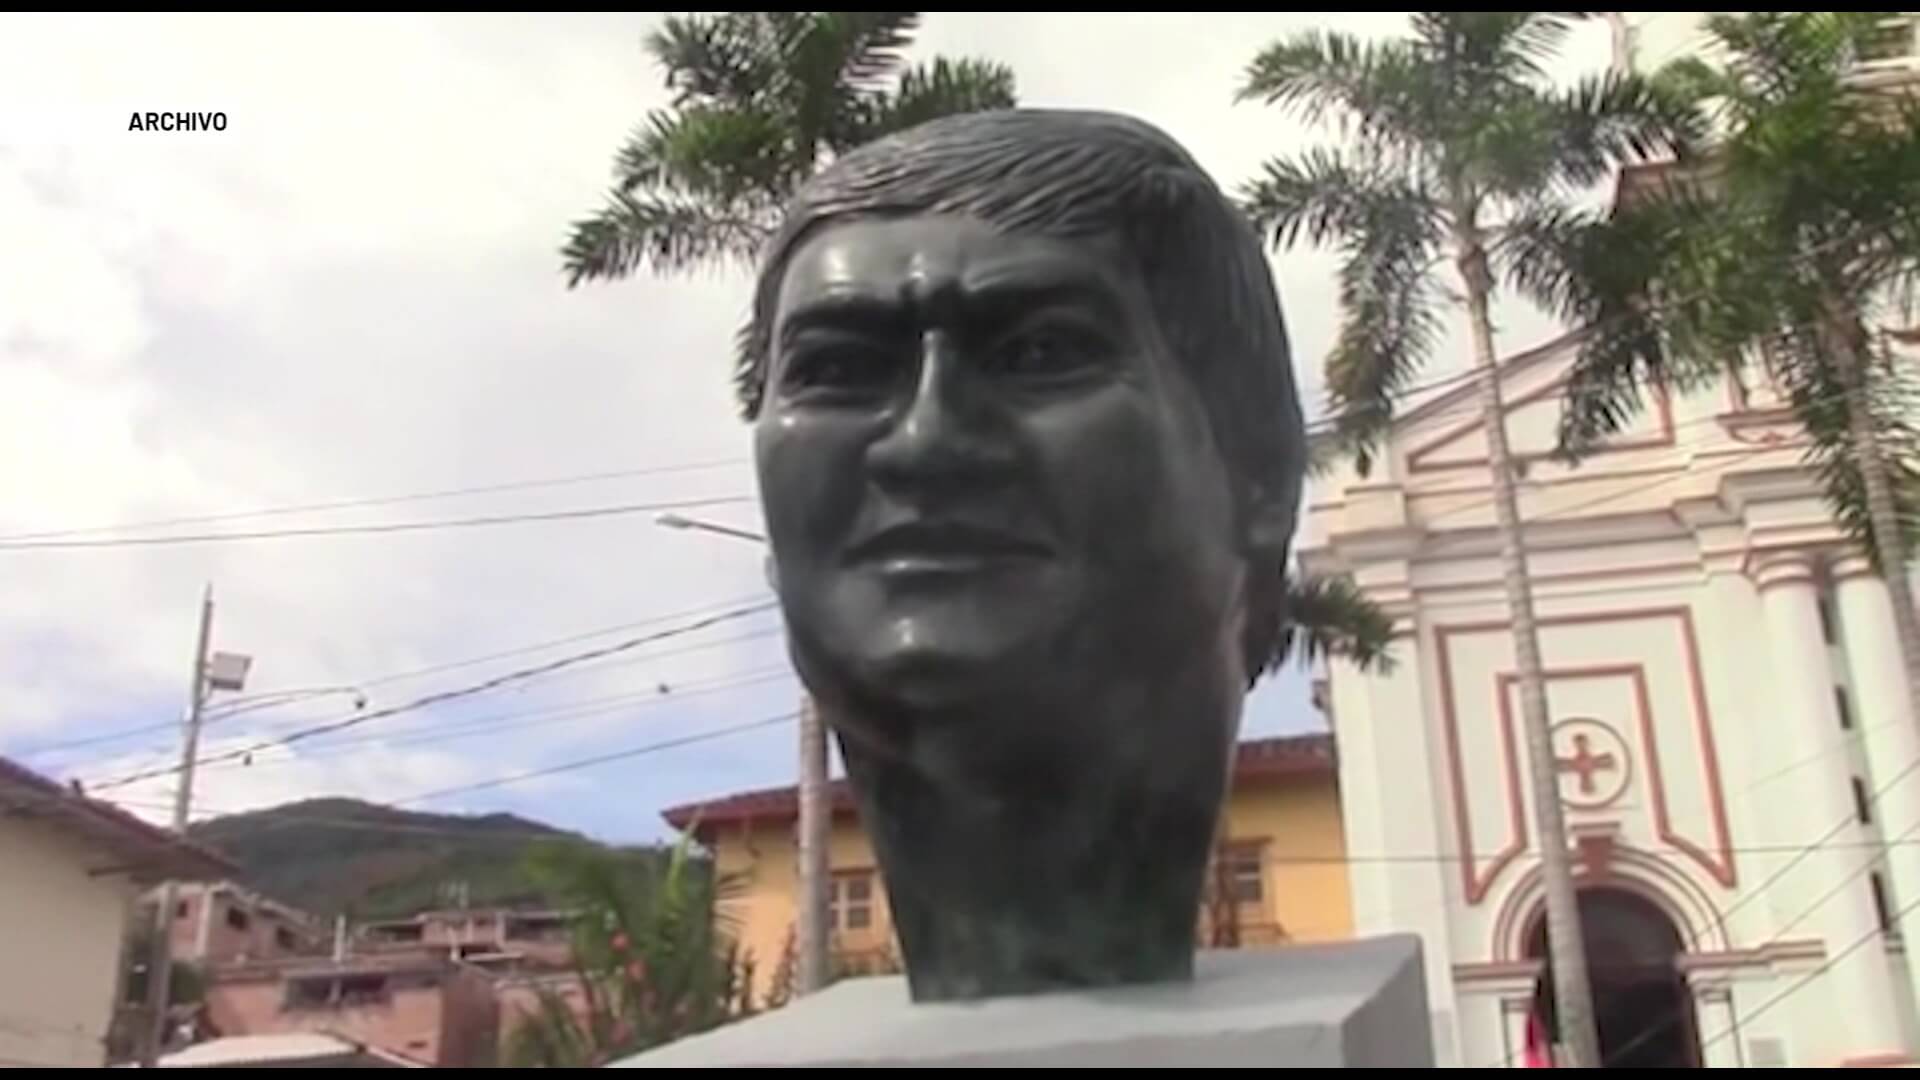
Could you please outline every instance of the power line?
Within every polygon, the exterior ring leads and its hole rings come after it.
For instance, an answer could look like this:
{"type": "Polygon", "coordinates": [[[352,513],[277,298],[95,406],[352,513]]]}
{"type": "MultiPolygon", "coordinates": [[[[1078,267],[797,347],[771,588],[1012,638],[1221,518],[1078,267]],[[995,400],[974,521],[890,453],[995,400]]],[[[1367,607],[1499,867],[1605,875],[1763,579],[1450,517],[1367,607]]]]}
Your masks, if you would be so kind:
{"type": "Polygon", "coordinates": [[[382,749],[429,745],[476,736],[588,720],[626,709],[642,710],[718,693],[792,678],[792,671],[784,666],[757,669],[737,675],[695,681],[662,691],[655,687],[533,709],[435,725],[402,728],[394,732],[331,740],[321,743],[315,752],[293,757],[254,761],[251,753],[237,761],[219,762],[207,767],[215,774],[245,769],[251,771],[304,765],[335,760],[361,746],[376,745],[382,749]]]}
{"type": "Polygon", "coordinates": [[[519,783],[528,780],[576,770],[776,725],[798,719],[799,713],[794,711],[741,724],[574,760],[564,763],[482,781],[418,794],[394,801],[391,805],[400,805],[431,800],[519,783]]]}
{"type": "MultiPolygon", "coordinates": [[[[1920,897],[1916,897],[1892,913],[1884,927],[1874,927],[1825,960],[1817,967],[1780,993],[1766,1000],[1746,1015],[1743,1022],[1750,1023],[1787,998],[1805,988],[1839,962],[1886,933],[1890,929],[1899,925],[1907,916],[1920,907],[1920,897]]],[[[1736,1023],[1728,1027],[1701,1045],[1702,1052],[1729,1037],[1737,1034],[1740,1026],[1736,1023]]]]}
{"type": "Polygon", "coordinates": [[[102,539],[61,539],[0,542],[0,551],[95,549],[229,542],[328,536],[381,534],[498,525],[592,519],[680,508],[697,507],[754,501],[751,495],[729,495],[653,502],[584,507],[565,510],[422,521],[377,523],[252,531],[102,539]]]}
{"type": "Polygon", "coordinates": [[[637,711],[792,677],[790,671],[782,668],[762,670],[746,677],[734,677],[684,690],[676,689],[664,695],[653,689],[634,691],[565,706],[422,729],[407,729],[392,736],[376,735],[326,742],[314,753],[295,758],[285,758],[259,762],[227,762],[218,772],[295,766],[338,758],[341,750],[353,751],[360,746],[374,743],[384,748],[427,745],[520,729],[593,719],[627,710],[637,711]]]}
{"type": "MultiPolygon", "coordinates": [[[[199,765],[242,758],[254,753],[360,725],[379,719],[486,692],[510,683],[524,681],[568,667],[627,651],[661,640],[694,632],[723,622],[745,617],[770,609],[775,605],[770,601],[710,616],[688,623],[621,641],[612,645],[566,656],[532,667],[517,670],[468,686],[426,695],[403,704],[349,716],[343,719],[297,730],[281,737],[209,756],[197,758],[194,763],[199,765]]],[[[186,768],[184,764],[143,770],[90,786],[96,790],[108,790],[141,780],[178,773],[186,768]]]]}
{"type": "Polygon", "coordinates": [[[746,458],[729,458],[707,461],[630,469],[389,496],[350,498],[298,505],[178,517],[116,524],[68,528],[0,536],[0,543],[50,539],[102,533],[140,531],[158,528],[371,507],[567,485],[708,469],[748,463],[746,458]]]}
{"type": "MultiPolygon", "coordinates": [[[[1774,446],[1760,446],[1731,451],[1725,460],[1697,469],[1688,469],[1682,462],[1674,470],[1642,484],[1622,490],[1604,493],[1598,496],[1533,515],[1521,523],[1523,527],[1543,521],[1555,519],[1632,496],[1652,489],[1695,477],[1728,469],[1754,456],[1779,450],[1774,446]]],[[[1428,524],[1461,514],[1487,508],[1494,500],[1489,499],[1451,508],[1425,517],[1421,524],[1428,524]]],[[[1722,443],[1704,449],[1713,449],[1734,445],[1722,443]]],[[[1437,547],[1444,551],[1444,539],[1437,547]]]]}
{"type": "MultiPolygon", "coordinates": [[[[401,671],[357,682],[353,686],[365,688],[404,681],[497,660],[558,647],[641,627],[702,615],[712,611],[737,607],[752,602],[756,597],[748,596],[686,610],[648,617],[464,659],[440,663],[417,669],[401,671]]],[[[39,756],[118,740],[152,732],[175,730],[181,721],[167,720],[74,739],[25,747],[15,752],[25,756],[39,756]]],[[[208,724],[240,714],[209,709],[208,724]]],[[[274,702],[273,707],[282,707],[299,701],[274,702]]],[[[677,654],[680,650],[652,654],[656,657],[677,654]]],[[[171,748],[160,748],[151,752],[173,753],[171,748]]]]}
{"type": "MultiPolygon", "coordinates": [[[[466,784],[414,794],[398,799],[368,804],[380,808],[397,809],[405,805],[506,786],[543,777],[582,769],[757,730],[796,720],[800,713],[793,711],[748,722],[586,757],[555,765],[491,778],[466,784]]],[[[286,827],[301,823],[298,819],[282,818],[276,827],[286,827]]],[[[136,802],[127,802],[129,806],[142,805],[136,802]]]]}
{"type": "Polygon", "coordinates": [[[36,756],[64,750],[114,741],[145,733],[174,729],[180,725],[180,720],[170,720],[113,731],[98,735],[22,748],[17,753],[36,756]]]}
{"type": "Polygon", "coordinates": [[[698,616],[718,608],[730,608],[753,602],[757,597],[749,596],[679,612],[642,619],[465,659],[441,663],[422,668],[394,673],[363,681],[357,685],[374,686],[408,680],[492,661],[570,644],[657,623],[698,616]]]}

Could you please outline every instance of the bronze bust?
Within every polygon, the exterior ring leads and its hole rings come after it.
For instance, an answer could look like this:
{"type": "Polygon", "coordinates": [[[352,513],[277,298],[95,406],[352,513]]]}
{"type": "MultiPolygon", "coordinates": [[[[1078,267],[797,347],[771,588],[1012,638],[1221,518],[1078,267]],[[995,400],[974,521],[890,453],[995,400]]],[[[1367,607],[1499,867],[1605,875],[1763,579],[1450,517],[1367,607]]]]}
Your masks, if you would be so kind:
{"type": "Polygon", "coordinates": [[[1198,902],[1247,690],[1270,663],[1304,467],[1304,433],[1280,306],[1261,246],[1236,209],[1174,140],[1134,119],[1098,112],[1013,109],[938,120],[848,153],[803,186],[767,252],[740,357],[738,381],[754,431],[762,498],[793,662],[838,742],[881,867],[916,1001],[1190,978],[1198,902]]]}

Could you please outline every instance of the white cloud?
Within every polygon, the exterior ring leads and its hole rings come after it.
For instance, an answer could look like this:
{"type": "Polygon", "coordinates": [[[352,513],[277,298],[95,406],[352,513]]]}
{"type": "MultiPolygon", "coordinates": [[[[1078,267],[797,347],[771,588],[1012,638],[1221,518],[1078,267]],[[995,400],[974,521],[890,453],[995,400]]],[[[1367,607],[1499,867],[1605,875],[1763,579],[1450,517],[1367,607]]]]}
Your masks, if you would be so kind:
{"type": "MultiPolygon", "coordinates": [[[[596,205],[618,140],[664,93],[638,45],[653,16],[12,16],[0,45],[0,534],[723,459],[734,467],[244,524],[256,526],[404,520],[751,492],[746,433],[733,414],[727,363],[748,285],[737,272],[564,289],[556,257],[567,223],[596,205]],[[170,137],[126,132],[125,113],[138,109],[223,109],[228,130],[170,137]]],[[[757,593],[761,557],[750,544],[661,530],[635,517],[376,537],[97,551],[0,551],[0,749],[166,719],[181,691],[201,585],[217,587],[216,647],[255,655],[254,690],[351,681],[757,593]]],[[[1165,125],[1228,187],[1307,135],[1266,108],[1232,105],[1234,80],[1259,43],[1320,18],[1367,30],[1396,29],[1393,15],[1012,15],[932,14],[920,50],[994,55],[1016,66],[1028,102],[1119,108],[1165,125]]],[[[645,741],[646,725],[618,722],[525,729],[501,740],[369,750],[208,780],[208,806],[330,792],[389,797],[645,741]]],[[[649,832],[663,803],[790,776],[791,739],[773,729],[581,773],[578,789],[498,793],[544,813],[614,831],[649,832]]],[[[781,663],[777,637],[547,685],[500,700],[528,706],[781,663]]],[[[1274,259],[1307,385],[1335,320],[1329,255],[1299,252],[1274,259]]],[[[774,683],[683,703],[669,725],[683,732],[774,714],[791,703],[791,687],[774,683]]],[[[1289,708],[1267,693],[1260,723],[1285,727],[1289,708]]],[[[752,524],[751,505],[711,510],[710,516],[752,524]]],[[[446,686],[498,665],[394,689],[446,686]]],[[[1513,346],[1527,343],[1526,317],[1514,316],[1513,346]]],[[[77,771],[110,776],[111,760],[77,771]]]]}

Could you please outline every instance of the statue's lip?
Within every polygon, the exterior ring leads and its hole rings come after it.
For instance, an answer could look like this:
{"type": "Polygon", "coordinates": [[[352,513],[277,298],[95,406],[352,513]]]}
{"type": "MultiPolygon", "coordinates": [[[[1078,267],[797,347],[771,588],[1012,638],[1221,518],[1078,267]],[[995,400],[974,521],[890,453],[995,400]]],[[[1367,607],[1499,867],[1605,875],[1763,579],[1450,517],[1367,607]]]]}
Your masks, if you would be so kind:
{"type": "Polygon", "coordinates": [[[1047,546],[1009,532],[958,521],[911,521],[881,529],[852,546],[848,554],[850,562],[905,562],[909,563],[1014,558],[1044,558],[1052,553],[1047,546]]]}

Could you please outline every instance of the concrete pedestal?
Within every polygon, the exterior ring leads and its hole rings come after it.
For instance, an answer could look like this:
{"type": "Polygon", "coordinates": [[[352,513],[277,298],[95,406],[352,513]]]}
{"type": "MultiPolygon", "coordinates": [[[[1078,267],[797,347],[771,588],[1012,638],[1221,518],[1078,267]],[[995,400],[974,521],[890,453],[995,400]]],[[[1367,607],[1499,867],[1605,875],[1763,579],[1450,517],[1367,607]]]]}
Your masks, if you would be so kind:
{"type": "Polygon", "coordinates": [[[1420,943],[1416,936],[1399,935],[1346,943],[1201,953],[1192,982],[1005,998],[981,1002],[912,1004],[903,977],[852,979],[769,1013],[617,1062],[615,1067],[1006,1067],[1110,1066],[1369,1068],[1433,1067],[1433,1053],[1420,943]]]}

